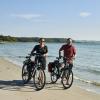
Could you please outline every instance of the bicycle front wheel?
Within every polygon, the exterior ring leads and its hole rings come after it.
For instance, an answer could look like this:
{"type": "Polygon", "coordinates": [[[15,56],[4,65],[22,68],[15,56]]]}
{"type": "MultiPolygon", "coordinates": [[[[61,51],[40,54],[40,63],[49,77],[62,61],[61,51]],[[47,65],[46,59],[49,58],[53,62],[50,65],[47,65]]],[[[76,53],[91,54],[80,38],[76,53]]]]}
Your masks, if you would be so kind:
{"type": "Polygon", "coordinates": [[[33,79],[34,85],[36,89],[36,90],[40,90],[44,88],[46,82],[46,78],[44,70],[43,71],[40,67],[40,69],[36,69],[34,72],[33,79]]]}
{"type": "Polygon", "coordinates": [[[65,70],[63,73],[61,81],[63,85],[64,89],[67,89],[71,87],[73,82],[73,74],[72,70],[65,70]]]}

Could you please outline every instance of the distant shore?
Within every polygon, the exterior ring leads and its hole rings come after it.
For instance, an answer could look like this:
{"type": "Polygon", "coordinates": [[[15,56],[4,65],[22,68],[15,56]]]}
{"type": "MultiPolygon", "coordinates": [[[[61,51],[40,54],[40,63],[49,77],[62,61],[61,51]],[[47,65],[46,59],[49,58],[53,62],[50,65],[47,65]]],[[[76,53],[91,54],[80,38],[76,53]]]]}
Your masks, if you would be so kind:
{"type": "MultiPolygon", "coordinates": [[[[0,35],[0,43],[13,42],[38,42],[38,41],[40,37],[18,37],[6,36],[0,35]]],[[[53,43],[66,43],[66,38],[68,38],[70,37],[66,37],[64,38],[45,38],[46,40],[46,42],[53,43]]],[[[73,42],[78,43],[100,43],[100,41],[90,40],[73,40],[73,42]]]]}
{"type": "Polygon", "coordinates": [[[97,94],[90,92],[84,90],[77,87],[73,86],[69,89],[67,90],[63,90],[62,85],[60,84],[46,84],[45,88],[43,90],[39,91],[35,91],[35,90],[32,83],[24,86],[22,83],[21,74],[21,68],[14,64],[2,58],[0,58],[0,96],[1,100],[31,100],[35,99],[36,100],[41,100],[39,99],[44,100],[100,100],[100,95],[98,94],[97,94]]]}

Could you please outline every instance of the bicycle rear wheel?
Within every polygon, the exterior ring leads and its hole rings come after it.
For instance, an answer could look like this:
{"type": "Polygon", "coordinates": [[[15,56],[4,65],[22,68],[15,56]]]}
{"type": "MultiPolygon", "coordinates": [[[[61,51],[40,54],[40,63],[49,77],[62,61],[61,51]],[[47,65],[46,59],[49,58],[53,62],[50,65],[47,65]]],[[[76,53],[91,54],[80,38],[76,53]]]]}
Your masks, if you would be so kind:
{"type": "Polygon", "coordinates": [[[26,84],[30,81],[31,77],[30,73],[31,74],[30,72],[29,72],[27,64],[24,64],[22,68],[22,79],[24,84],[26,84]]]}
{"type": "Polygon", "coordinates": [[[36,69],[34,72],[33,79],[34,85],[37,91],[43,89],[45,85],[46,81],[46,78],[44,70],[43,71],[40,67],[40,69],[36,69]]]}
{"type": "Polygon", "coordinates": [[[50,75],[51,77],[51,83],[53,83],[53,84],[57,82],[58,78],[58,71],[57,67],[53,67],[55,68],[52,68],[52,71],[50,75]]]}
{"type": "Polygon", "coordinates": [[[61,81],[63,85],[64,89],[67,89],[71,87],[73,82],[73,74],[72,70],[65,70],[63,73],[61,80],[61,81]]]}

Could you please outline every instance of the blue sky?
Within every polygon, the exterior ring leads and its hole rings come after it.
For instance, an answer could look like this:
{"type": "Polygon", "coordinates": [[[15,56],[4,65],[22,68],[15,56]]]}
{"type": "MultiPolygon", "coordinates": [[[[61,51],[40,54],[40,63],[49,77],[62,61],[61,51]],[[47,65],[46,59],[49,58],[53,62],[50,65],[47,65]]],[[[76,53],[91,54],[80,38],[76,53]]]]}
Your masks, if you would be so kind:
{"type": "Polygon", "coordinates": [[[0,0],[0,34],[5,35],[17,36],[34,37],[58,37],[65,38],[70,37],[77,40],[100,40],[100,0],[0,0]]]}

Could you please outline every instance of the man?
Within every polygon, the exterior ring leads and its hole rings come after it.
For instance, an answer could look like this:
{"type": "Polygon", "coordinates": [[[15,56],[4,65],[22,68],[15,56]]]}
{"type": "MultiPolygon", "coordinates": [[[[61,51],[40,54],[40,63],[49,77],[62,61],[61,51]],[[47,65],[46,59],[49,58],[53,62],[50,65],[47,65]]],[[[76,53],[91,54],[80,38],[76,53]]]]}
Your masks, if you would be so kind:
{"type": "Polygon", "coordinates": [[[67,39],[67,44],[63,45],[60,49],[59,52],[59,56],[61,56],[61,51],[63,51],[64,55],[64,57],[68,58],[67,59],[68,65],[69,63],[69,68],[72,69],[73,65],[73,60],[75,57],[76,52],[75,48],[72,43],[72,39],[70,38],[67,39]]]}
{"type": "Polygon", "coordinates": [[[39,62],[41,62],[43,68],[45,71],[46,65],[46,56],[48,52],[48,49],[46,45],[45,44],[45,39],[44,38],[40,38],[39,41],[39,45],[36,45],[31,52],[32,55],[34,52],[39,53],[43,56],[41,58],[40,56],[39,62]]]}

